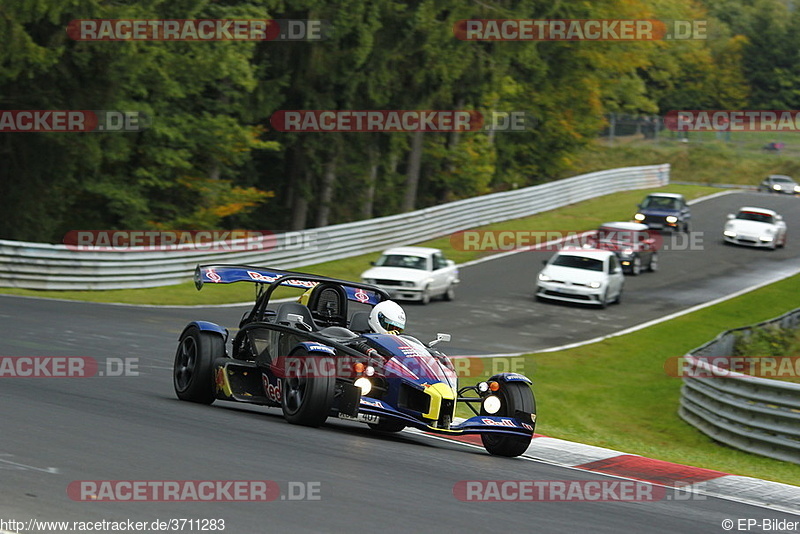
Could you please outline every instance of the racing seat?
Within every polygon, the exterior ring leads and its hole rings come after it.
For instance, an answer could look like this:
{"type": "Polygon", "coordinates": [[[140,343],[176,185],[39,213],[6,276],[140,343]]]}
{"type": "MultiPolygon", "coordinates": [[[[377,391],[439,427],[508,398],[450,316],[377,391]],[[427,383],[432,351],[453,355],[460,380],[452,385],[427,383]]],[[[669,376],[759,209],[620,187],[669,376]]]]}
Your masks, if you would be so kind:
{"type": "Polygon", "coordinates": [[[364,311],[354,312],[350,320],[350,324],[349,329],[354,332],[359,333],[364,333],[371,332],[371,328],[368,321],[369,319],[369,312],[364,311]]]}
{"type": "Polygon", "coordinates": [[[347,323],[346,319],[347,315],[347,296],[344,288],[336,284],[331,284],[321,283],[315,287],[308,300],[308,306],[311,311],[312,316],[319,324],[327,326],[336,326],[345,327],[347,323]]]}
{"type": "Polygon", "coordinates": [[[275,322],[279,324],[287,325],[291,324],[288,318],[288,314],[295,314],[303,317],[303,322],[309,325],[314,332],[318,329],[313,319],[312,313],[308,307],[302,304],[294,302],[287,302],[282,304],[277,308],[275,322]]]}

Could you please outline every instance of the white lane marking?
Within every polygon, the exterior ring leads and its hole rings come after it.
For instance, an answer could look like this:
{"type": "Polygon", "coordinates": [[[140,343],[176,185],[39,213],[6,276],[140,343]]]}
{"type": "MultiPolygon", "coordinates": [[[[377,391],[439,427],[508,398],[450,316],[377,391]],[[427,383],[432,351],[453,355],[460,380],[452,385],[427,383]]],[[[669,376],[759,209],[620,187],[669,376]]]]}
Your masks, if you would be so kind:
{"type": "MultiPolygon", "coordinates": [[[[12,467],[5,467],[2,465],[0,465],[0,470],[5,469],[29,470],[43,472],[51,474],[60,474],[60,470],[54,467],[42,468],[32,466],[0,458],[0,464],[11,466],[12,467]]],[[[0,454],[0,456],[11,456],[13,455],[7,454],[0,454]]]]}

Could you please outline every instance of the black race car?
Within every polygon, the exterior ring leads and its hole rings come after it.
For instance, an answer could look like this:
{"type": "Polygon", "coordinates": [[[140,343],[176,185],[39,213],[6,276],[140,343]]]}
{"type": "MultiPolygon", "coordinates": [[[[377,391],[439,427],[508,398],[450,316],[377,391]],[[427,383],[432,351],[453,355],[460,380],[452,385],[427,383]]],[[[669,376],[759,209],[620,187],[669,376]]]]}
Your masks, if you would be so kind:
{"type": "Polygon", "coordinates": [[[246,281],[258,284],[254,307],[243,316],[228,354],[228,329],[203,320],[187,324],[180,337],[174,364],[174,389],[179,399],[209,404],[219,399],[281,408],[287,422],[314,427],[322,425],[328,417],[364,422],[377,431],[396,432],[408,427],[445,435],[479,434],[488,453],[503,456],[519,456],[527,450],[535,428],[535,403],[529,378],[516,373],[501,373],[475,385],[458,388],[456,372],[449,358],[432,346],[450,337],[443,333],[427,345],[406,334],[370,332],[369,315],[372,308],[389,297],[379,287],[308,274],[255,267],[230,265],[197,266],[194,283],[199,290],[206,282],[219,284],[246,281]],[[274,290],[282,285],[305,291],[298,302],[269,303],[274,290]],[[455,419],[456,406],[463,402],[476,415],[456,424],[455,419]]]}

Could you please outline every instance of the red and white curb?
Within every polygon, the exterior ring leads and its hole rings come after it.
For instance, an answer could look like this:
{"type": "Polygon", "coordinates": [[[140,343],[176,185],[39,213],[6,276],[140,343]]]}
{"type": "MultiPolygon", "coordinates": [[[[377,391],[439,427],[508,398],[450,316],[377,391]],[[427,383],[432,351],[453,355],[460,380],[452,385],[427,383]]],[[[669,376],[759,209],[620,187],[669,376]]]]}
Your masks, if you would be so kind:
{"type": "MultiPolygon", "coordinates": [[[[684,492],[690,492],[758,506],[789,513],[800,515],[800,487],[743,476],[733,475],[719,471],[674,463],[621,452],[614,450],[544,436],[536,434],[522,458],[533,461],[625,479],[645,482],[660,486],[679,488],[684,492]]],[[[479,435],[445,436],[409,429],[413,433],[459,442],[483,449],[479,435]]]]}

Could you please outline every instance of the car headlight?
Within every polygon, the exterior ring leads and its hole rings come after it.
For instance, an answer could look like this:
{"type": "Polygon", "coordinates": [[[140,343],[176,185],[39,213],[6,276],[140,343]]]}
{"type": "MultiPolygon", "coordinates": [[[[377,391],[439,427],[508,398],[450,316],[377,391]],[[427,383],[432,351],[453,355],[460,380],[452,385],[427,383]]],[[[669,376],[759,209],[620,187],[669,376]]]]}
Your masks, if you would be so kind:
{"type": "Polygon", "coordinates": [[[595,289],[600,288],[602,284],[602,282],[596,281],[589,283],[589,287],[595,289]]]}
{"type": "Polygon", "coordinates": [[[633,254],[633,249],[631,248],[627,248],[622,250],[622,255],[626,255],[625,256],[633,254]]]}
{"type": "Polygon", "coordinates": [[[402,281],[400,285],[402,286],[400,287],[415,287],[415,283],[410,281],[402,281]]]}
{"type": "Polygon", "coordinates": [[[675,216],[667,216],[665,219],[667,223],[676,223],[678,220],[679,219],[675,216]]]}
{"type": "Polygon", "coordinates": [[[552,280],[552,278],[548,275],[544,273],[540,273],[538,276],[538,280],[540,281],[544,281],[544,282],[552,280]]]}
{"type": "Polygon", "coordinates": [[[730,238],[736,237],[737,233],[734,231],[729,229],[725,229],[727,230],[724,230],[723,235],[727,237],[732,237],[730,238]]]}
{"type": "Polygon", "coordinates": [[[372,385],[369,379],[361,377],[354,381],[355,386],[361,388],[361,395],[367,395],[371,390],[372,385]]]}
{"type": "Polygon", "coordinates": [[[494,395],[490,395],[483,400],[483,407],[486,412],[490,414],[494,414],[498,412],[502,406],[502,402],[498,397],[494,395]]]}
{"type": "Polygon", "coordinates": [[[634,219],[638,221],[642,221],[645,219],[645,215],[641,213],[637,213],[634,215],[634,219]]]}
{"type": "Polygon", "coordinates": [[[781,185],[777,184],[774,184],[773,187],[774,190],[779,191],[782,189],[781,185]]]}
{"type": "Polygon", "coordinates": [[[763,242],[769,242],[773,241],[773,237],[770,235],[762,235],[764,236],[760,236],[759,240],[763,242]]]}
{"type": "Polygon", "coordinates": [[[795,185],[794,188],[794,192],[796,193],[800,193],[800,185],[795,185]]]}

